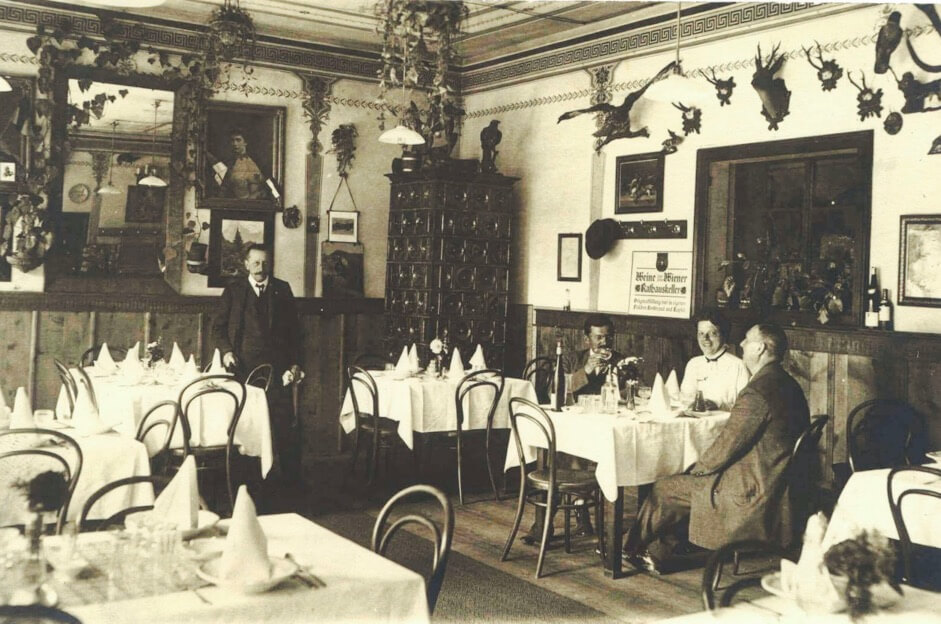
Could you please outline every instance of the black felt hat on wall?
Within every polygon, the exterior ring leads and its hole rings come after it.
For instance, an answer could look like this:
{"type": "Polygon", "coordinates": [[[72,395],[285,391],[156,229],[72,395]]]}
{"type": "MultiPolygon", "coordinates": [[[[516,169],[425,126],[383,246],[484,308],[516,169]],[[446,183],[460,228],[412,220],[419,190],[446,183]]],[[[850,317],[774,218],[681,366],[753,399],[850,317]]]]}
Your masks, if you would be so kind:
{"type": "Polygon", "coordinates": [[[592,223],[586,231],[585,236],[585,247],[587,255],[593,259],[599,259],[607,253],[621,237],[622,230],[619,224],[616,220],[610,218],[597,220],[592,223]]]}

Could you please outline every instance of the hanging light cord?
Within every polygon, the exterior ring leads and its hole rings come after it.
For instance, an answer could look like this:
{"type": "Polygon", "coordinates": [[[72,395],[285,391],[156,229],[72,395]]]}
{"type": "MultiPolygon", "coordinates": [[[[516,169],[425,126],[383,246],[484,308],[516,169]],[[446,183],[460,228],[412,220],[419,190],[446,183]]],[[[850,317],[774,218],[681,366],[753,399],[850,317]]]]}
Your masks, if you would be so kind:
{"type": "Polygon", "coordinates": [[[680,65],[680,50],[681,28],[681,2],[677,2],[677,14],[676,18],[677,32],[675,48],[676,59],[676,70],[679,71],[680,65]]]}
{"type": "Polygon", "coordinates": [[[151,166],[153,169],[153,175],[156,175],[156,171],[157,171],[155,162],[156,158],[156,144],[157,122],[158,109],[160,104],[160,100],[155,99],[154,106],[154,123],[152,135],[152,161],[151,166]]]}
{"type": "Polygon", "coordinates": [[[109,177],[108,186],[111,187],[113,186],[112,182],[113,178],[113,167],[115,138],[116,128],[118,124],[118,121],[113,121],[111,125],[112,125],[112,130],[111,145],[109,161],[109,177]]]}

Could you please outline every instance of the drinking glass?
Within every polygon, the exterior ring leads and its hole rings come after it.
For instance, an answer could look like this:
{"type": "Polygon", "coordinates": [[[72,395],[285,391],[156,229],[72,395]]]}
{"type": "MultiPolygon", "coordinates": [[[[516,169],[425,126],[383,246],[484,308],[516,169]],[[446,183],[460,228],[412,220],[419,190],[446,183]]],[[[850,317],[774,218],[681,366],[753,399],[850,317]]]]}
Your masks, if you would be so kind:
{"type": "Polygon", "coordinates": [[[566,406],[571,406],[575,404],[575,400],[573,390],[572,388],[573,384],[573,374],[569,373],[564,373],[564,380],[566,392],[565,403],[566,406]]]}
{"type": "Polygon", "coordinates": [[[637,386],[637,396],[642,400],[646,401],[650,399],[651,394],[652,390],[650,386],[637,386]]]}

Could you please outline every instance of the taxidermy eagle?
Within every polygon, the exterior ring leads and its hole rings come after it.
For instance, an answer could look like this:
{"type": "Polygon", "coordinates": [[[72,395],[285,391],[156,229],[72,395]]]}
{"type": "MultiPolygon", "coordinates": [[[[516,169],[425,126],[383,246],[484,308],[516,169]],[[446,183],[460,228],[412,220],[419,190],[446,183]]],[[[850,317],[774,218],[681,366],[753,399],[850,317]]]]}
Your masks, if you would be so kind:
{"type": "Polygon", "coordinates": [[[675,67],[675,62],[671,62],[662,69],[639,89],[628,94],[620,105],[616,106],[609,103],[599,103],[587,108],[570,111],[562,114],[556,123],[567,120],[582,114],[599,112],[602,116],[601,127],[592,135],[598,138],[595,145],[596,152],[612,141],[623,138],[648,137],[649,132],[646,126],[636,130],[632,130],[630,124],[630,110],[637,101],[652,84],[666,76],[675,67]]]}

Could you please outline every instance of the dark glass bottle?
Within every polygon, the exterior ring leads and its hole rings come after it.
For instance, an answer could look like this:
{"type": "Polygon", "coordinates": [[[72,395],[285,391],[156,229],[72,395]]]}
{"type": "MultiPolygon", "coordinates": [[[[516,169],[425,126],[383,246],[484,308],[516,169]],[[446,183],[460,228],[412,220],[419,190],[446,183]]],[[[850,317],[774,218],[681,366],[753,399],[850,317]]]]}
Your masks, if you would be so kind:
{"type": "Polygon", "coordinates": [[[892,306],[888,296],[888,292],[887,289],[882,289],[882,295],[879,303],[878,318],[878,325],[880,329],[888,330],[892,330],[892,306]]]}
{"type": "Polygon", "coordinates": [[[864,320],[864,326],[868,328],[874,328],[878,327],[878,303],[879,291],[875,268],[873,265],[870,272],[870,277],[867,290],[867,296],[864,320]]]}
{"type": "Polygon", "coordinates": [[[553,376],[553,385],[551,409],[554,411],[562,411],[566,398],[565,375],[562,354],[562,341],[560,338],[557,342],[555,366],[553,376]]]}

